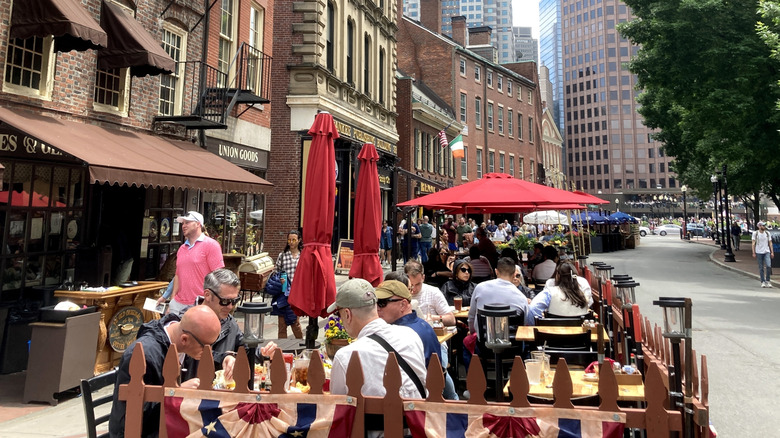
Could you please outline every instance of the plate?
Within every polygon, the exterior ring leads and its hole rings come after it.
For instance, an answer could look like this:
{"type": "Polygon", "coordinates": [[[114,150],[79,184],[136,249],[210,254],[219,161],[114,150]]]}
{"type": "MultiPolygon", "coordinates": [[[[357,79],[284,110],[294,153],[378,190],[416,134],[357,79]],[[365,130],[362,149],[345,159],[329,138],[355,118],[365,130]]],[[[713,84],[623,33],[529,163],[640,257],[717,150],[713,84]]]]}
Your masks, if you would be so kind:
{"type": "Polygon", "coordinates": [[[138,286],[138,283],[135,281],[131,281],[133,282],[124,282],[119,284],[119,286],[124,287],[131,287],[138,286]]]}
{"type": "Polygon", "coordinates": [[[593,382],[597,382],[599,379],[598,375],[595,373],[586,373],[583,375],[583,379],[584,381],[593,382]]]}

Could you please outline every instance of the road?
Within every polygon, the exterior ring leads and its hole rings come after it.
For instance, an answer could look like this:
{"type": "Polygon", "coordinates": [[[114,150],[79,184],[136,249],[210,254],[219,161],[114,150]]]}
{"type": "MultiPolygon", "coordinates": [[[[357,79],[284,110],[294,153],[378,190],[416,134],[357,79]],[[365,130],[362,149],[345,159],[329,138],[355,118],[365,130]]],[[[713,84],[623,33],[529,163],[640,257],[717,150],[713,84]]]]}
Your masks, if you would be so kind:
{"type": "Polygon", "coordinates": [[[709,256],[714,247],[680,241],[677,236],[646,236],[637,249],[604,254],[593,254],[587,261],[603,261],[615,267],[613,274],[628,274],[641,284],[636,290],[637,300],[641,310],[652,322],[662,326],[663,319],[660,308],[651,303],[660,296],[691,297],[693,302],[693,347],[699,355],[707,355],[710,383],[711,420],[721,437],[757,437],[777,435],[776,410],[771,400],[777,400],[780,390],[780,325],[777,321],[780,310],[780,289],[761,289],[758,280],[726,270],[710,261],[709,256]]]}

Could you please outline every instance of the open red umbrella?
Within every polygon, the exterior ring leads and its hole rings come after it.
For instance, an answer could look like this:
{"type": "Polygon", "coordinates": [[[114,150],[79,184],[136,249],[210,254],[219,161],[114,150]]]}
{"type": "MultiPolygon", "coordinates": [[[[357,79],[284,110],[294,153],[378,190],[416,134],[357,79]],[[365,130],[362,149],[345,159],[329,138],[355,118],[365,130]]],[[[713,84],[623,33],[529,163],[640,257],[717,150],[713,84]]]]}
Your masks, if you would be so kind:
{"type": "Polygon", "coordinates": [[[326,307],[335,301],[336,290],[334,269],[331,253],[331,245],[336,195],[335,178],[336,172],[335,163],[334,140],[339,136],[331,115],[325,111],[317,114],[309,133],[312,137],[306,171],[305,194],[303,202],[303,246],[295,274],[295,280],[292,284],[288,300],[296,314],[311,316],[307,330],[307,348],[313,348],[318,328],[315,321],[318,316],[326,317],[326,307]]]}
{"type": "Polygon", "coordinates": [[[377,164],[379,157],[373,144],[366,143],[357,157],[360,163],[355,203],[354,228],[354,258],[349,273],[350,278],[362,278],[368,281],[375,287],[379,285],[383,278],[383,271],[380,264],[378,254],[382,220],[381,215],[381,200],[377,164]]]}

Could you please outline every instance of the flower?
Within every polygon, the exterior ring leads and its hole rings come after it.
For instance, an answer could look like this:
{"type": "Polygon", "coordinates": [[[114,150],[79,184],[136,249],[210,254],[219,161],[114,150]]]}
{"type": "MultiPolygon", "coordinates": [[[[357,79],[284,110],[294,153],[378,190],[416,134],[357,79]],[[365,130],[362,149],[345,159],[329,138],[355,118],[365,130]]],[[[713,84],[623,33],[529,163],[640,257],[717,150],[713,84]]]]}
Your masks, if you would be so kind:
{"type": "Polygon", "coordinates": [[[343,326],[340,319],[334,315],[328,317],[325,333],[325,342],[328,343],[334,339],[348,339],[351,343],[352,339],[346,331],[343,326]]]}

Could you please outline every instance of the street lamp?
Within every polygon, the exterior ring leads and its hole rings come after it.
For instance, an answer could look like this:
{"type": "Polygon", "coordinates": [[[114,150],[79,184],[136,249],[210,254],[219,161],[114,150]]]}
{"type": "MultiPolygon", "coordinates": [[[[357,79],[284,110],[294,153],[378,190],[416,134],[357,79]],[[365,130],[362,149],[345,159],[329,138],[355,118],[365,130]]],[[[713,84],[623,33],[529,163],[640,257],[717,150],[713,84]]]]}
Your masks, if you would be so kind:
{"type": "Polygon", "coordinates": [[[718,178],[714,173],[710,179],[713,185],[714,205],[715,227],[715,243],[719,245],[720,243],[720,232],[718,214],[718,178]]]}
{"type": "Polygon", "coordinates": [[[621,199],[617,198],[615,200],[616,207],[616,211],[618,212],[620,211],[619,208],[620,200],[621,199]]]}
{"type": "Polygon", "coordinates": [[[727,247],[726,252],[724,256],[724,262],[736,262],[732,249],[730,234],[730,213],[728,197],[727,172],[727,166],[728,165],[724,164],[722,169],[723,179],[723,183],[725,203],[725,212],[726,216],[725,219],[726,225],[724,226],[726,235],[727,247]]]}
{"type": "Polygon", "coordinates": [[[687,187],[688,186],[684,185],[681,187],[681,191],[683,196],[683,237],[685,240],[689,240],[691,236],[688,236],[687,229],[687,214],[686,197],[687,187]]]}

